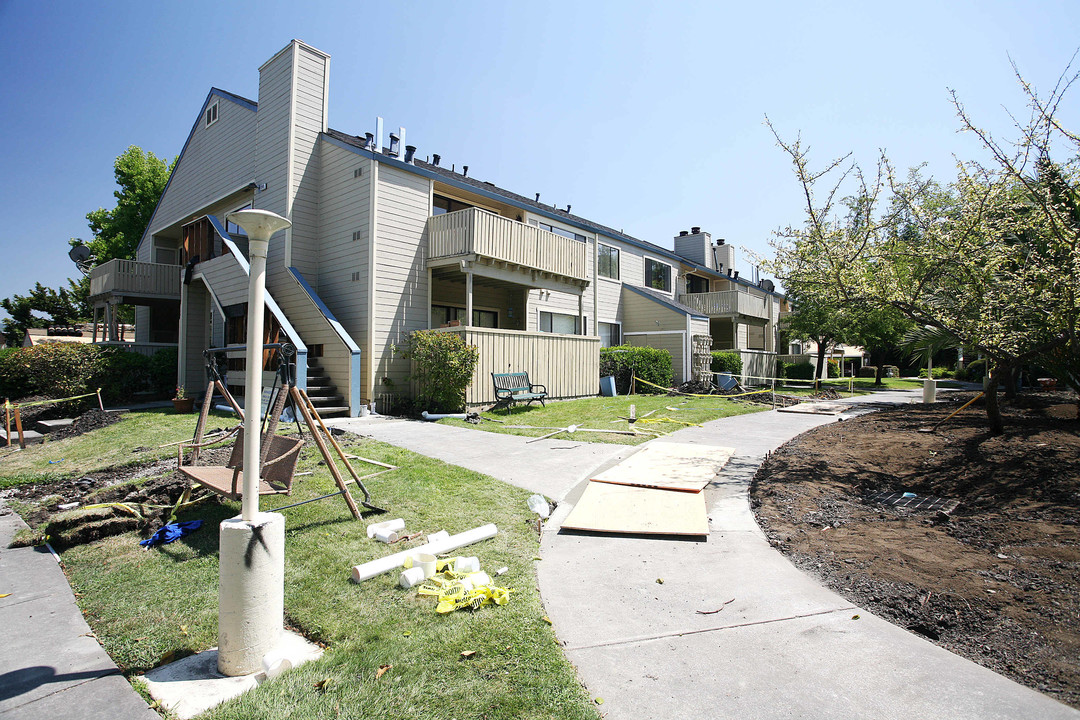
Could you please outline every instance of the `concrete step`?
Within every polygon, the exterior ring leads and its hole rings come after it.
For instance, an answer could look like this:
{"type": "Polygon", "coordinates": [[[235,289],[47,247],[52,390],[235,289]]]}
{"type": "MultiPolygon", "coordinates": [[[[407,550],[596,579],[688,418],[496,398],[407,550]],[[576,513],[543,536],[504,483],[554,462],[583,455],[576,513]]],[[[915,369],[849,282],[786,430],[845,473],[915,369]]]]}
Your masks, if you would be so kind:
{"type": "Polygon", "coordinates": [[[317,411],[320,417],[324,418],[344,416],[348,415],[348,406],[336,406],[318,407],[317,405],[317,411]]]}
{"type": "Polygon", "coordinates": [[[337,395],[323,395],[315,396],[309,395],[312,404],[318,408],[330,405],[338,405],[343,402],[344,398],[341,394],[337,395]]]}
{"type": "MultiPolygon", "coordinates": [[[[23,436],[26,443],[39,443],[43,441],[44,437],[42,434],[33,430],[24,429],[23,436]]],[[[11,432],[11,445],[17,445],[19,441],[19,434],[13,425],[11,432]]],[[[7,441],[7,436],[4,430],[0,428],[0,439],[6,447],[7,441]]]]}
{"type": "Polygon", "coordinates": [[[314,387],[327,385],[331,385],[331,377],[324,375],[309,375],[307,379],[309,388],[314,387]]]}
{"type": "Polygon", "coordinates": [[[311,385],[309,384],[307,388],[307,392],[309,396],[318,395],[334,395],[336,390],[336,385],[331,384],[321,385],[311,385]]]}
{"type": "Polygon", "coordinates": [[[35,423],[34,428],[41,433],[49,433],[55,430],[71,426],[74,422],[74,418],[61,418],[63,419],[45,420],[40,420],[35,423]]]}

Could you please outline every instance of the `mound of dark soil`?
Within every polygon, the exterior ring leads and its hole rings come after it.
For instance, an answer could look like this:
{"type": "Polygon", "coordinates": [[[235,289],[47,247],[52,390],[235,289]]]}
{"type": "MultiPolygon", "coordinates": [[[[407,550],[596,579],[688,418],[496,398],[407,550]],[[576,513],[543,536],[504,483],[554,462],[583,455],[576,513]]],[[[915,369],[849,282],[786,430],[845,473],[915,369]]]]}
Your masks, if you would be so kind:
{"type": "Polygon", "coordinates": [[[52,439],[61,439],[78,436],[90,431],[106,427],[120,421],[120,413],[104,411],[96,408],[86,411],[69,426],[61,428],[49,434],[52,439]]]}
{"type": "Polygon", "coordinates": [[[957,408],[957,404],[906,407],[823,426],[794,439],[771,456],[760,469],[750,492],[756,516],[772,543],[796,563],[848,599],[959,654],[1073,706],[1080,707],[1080,595],[1080,423],[1075,419],[1076,395],[1033,393],[1003,407],[1007,430],[1000,437],[987,434],[984,410],[977,403],[932,433],[923,432],[957,408]],[[941,498],[939,505],[922,511],[893,506],[882,494],[907,492],[923,499],[941,498]]]}

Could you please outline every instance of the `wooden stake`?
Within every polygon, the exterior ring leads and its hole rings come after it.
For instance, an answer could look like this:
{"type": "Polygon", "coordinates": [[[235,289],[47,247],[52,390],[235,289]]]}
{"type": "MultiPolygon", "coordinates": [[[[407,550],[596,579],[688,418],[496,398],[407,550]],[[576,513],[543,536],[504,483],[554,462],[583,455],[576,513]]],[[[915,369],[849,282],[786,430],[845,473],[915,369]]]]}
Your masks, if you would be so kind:
{"type": "Polygon", "coordinates": [[[11,442],[11,421],[10,400],[5,398],[6,427],[6,446],[10,448],[11,442]]]}
{"type": "Polygon", "coordinates": [[[15,409],[15,420],[21,449],[25,449],[26,445],[21,419],[20,407],[16,404],[15,409]]]}
{"type": "Polygon", "coordinates": [[[336,464],[328,450],[313,419],[308,406],[297,387],[291,386],[289,391],[302,415],[337,485],[341,491],[352,514],[355,519],[361,519],[361,515],[336,464]]]}
{"type": "Polygon", "coordinates": [[[100,410],[104,412],[104,408],[101,395],[101,388],[98,388],[96,392],[100,410]]]}

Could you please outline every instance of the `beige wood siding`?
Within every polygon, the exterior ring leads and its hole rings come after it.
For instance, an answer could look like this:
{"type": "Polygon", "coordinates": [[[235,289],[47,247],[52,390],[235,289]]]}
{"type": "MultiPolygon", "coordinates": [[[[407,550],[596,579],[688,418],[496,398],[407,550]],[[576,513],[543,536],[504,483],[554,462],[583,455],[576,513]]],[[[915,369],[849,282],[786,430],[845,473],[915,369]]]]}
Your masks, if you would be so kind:
{"type": "Polygon", "coordinates": [[[316,288],[321,298],[361,348],[365,347],[368,318],[368,301],[367,286],[370,228],[371,160],[326,142],[320,142],[321,162],[319,248],[319,271],[316,279],[308,279],[316,288]],[[358,280],[353,279],[354,273],[359,273],[358,280]],[[359,233],[358,239],[354,239],[354,233],[359,233]]]}
{"type": "Polygon", "coordinates": [[[624,315],[623,326],[624,333],[636,332],[685,331],[687,315],[683,312],[668,307],[648,297],[639,294],[629,289],[623,289],[623,295],[624,315]]]}
{"type": "Polygon", "coordinates": [[[223,308],[233,305],[247,302],[248,294],[249,276],[230,254],[197,264],[197,272],[212,289],[214,295],[223,308]]]}
{"type": "Polygon", "coordinates": [[[290,44],[260,68],[258,108],[255,126],[255,170],[258,183],[266,185],[266,189],[256,195],[256,207],[284,215],[288,214],[288,173],[290,113],[292,94],[292,68],[295,45],[290,44]]]}
{"type": "Polygon", "coordinates": [[[255,179],[254,157],[256,113],[247,107],[216,95],[209,102],[217,102],[219,109],[218,121],[206,128],[201,113],[189,141],[172,174],[168,186],[159,203],[149,224],[149,230],[140,246],[138,260],[152,261],[152,234],[193,214],[227,193],[231,192],[255,179]]]}
{"type": "Polygon", "coordinates": [[[378,172],[377,213],[377,236],[375,246],[375,283],[374,333],[375,389],[377,393],[406,387],[410,363],[391,347],[402,344],[410,332],[427,327],[427,275],[424,245],[426,241],[425,228],[430,211],[430,180],[381,164],[378,172]]]}
{"type": "Polygon", "coordinates": [[[324,91],[329,70],[329,57],[301,43],[296,50],[293,93],[292,164],[290,216],[293,226],[291,233],[291,265],[297,267],[310,282],[318,283],[319,255],[319,195],[321,163],[317,146],[319,134],[325,129],[324,106],[324,91]]]}
{"type": "Polygon", "coordinates": [[[673,381],[676,385],[685,382],[684,369],[684,357],[686,341],[685,331],[664,333],[660,332],[640,334],[626,333],[626,344],[638,347],[649,347],[668,351],[672,358],[673,381]]]}
{"type": "Polygon", "coordinates": [[[545,385],[551,399],[597,396],[599,388],[599,338],[594,336],[581,336],[461,327],[442,329],[438,332],[450,332],[461,335],[468,344],[478,347],[479,358],[473,381],[467,392],[466,402],[470,405],[494,403],[495,399],[491,376],[492,372],[526,371],[532,383],[545,385]]]}

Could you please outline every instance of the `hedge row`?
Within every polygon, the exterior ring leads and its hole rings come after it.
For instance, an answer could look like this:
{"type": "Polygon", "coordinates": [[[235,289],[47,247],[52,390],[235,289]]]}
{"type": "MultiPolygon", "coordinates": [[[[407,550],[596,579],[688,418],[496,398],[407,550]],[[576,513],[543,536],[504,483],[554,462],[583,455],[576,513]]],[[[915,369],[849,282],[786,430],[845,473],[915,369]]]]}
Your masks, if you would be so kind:
{"type": "Polygon", "coordinates": [[[138,392],[168,393],[173,390],[176,382],[177,354],[175,349],[163,349],[151,357],[113,347],[71,343],[51,343],[23,348],[13,348],[0,351],[0,397],[16,400],[32,396],[45,396],[51,398],[65,398],[93,392],[100,387],[105,401],[116,402],[129,400],[138,392]]]}
{"type": "MultiPolygon", "coordinates": [[[[672,360],[669,351],[648,347],[624,346],[602,348],[600,352],[600,377],[615,376],[617,394],[625,394],[629,391],[632,375],[653,384],[666,388],[671,387],[673,379],[672,360]]],[[[663,392],[643,383],[636,383],[636,392],[645,394],[663,392]]]]}

